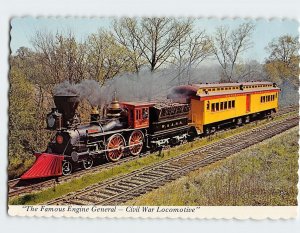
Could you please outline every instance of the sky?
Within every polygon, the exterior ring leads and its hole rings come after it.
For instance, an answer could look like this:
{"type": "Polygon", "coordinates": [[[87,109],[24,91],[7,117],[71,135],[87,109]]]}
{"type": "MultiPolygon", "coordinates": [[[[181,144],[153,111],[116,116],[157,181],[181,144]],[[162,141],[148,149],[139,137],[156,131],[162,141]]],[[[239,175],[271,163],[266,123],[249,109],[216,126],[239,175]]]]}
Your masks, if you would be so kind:
{"type": "MultiPolygon", "coordinates": [[[[109,29],[113,18],[92,18],[70,17],[61,18],[52,17],[46,18],[40,17],[36,18],[30,17],[20,17],[11,19],[11,36],[10,47],[13,54],[17,51],[18,48],[22,46],[32,48],[31,39],[37,31],[58,32],[67,32],[72,31],[75,35],[78,42],[84,41],[91,33],[97,32],[97,30],[102,28],[109,29]]],[[[265,49],[269,42],[278,37],[285,34],[289,34],[294,36],[298,35],[298,22],[294,20],[278,20],[280,19],[266,20],[261,19],[259,20],[250,20],[256,25],[252,35],[253,47],[247,51],[242,55],[244,60],[256,60],[262,63],[268,55],[267,51],[265,49]]],[[[242,23],[250,21],[248,20],[239,18],[233,19],[200,18],[195,20],[195,29],[201,30],[205,29],[209,35],[212,35],[218,26],[225,25],[233,29],[242,23]]]]}

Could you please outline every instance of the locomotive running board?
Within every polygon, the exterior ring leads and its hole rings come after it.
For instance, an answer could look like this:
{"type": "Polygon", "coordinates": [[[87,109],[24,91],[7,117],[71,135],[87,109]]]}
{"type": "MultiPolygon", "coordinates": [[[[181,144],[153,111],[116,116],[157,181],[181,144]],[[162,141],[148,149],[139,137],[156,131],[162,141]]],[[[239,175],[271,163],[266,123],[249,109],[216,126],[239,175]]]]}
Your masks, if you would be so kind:
{"type": "Polygon", "coordinates": [[[36,160],[35,162],[30,169],[21,176],[21,180],[29,179],[42,178],[58,176],[62,176],[62,162],[64,158],[64,156],[45,153],[36,153],[35,156],[36,156],[36,160]]]}

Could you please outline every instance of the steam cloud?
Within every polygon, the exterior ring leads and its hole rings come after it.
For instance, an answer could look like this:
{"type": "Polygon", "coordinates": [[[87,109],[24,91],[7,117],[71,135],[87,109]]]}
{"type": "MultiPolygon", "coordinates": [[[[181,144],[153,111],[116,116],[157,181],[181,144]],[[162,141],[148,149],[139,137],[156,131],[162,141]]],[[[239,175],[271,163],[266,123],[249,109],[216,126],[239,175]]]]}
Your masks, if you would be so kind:
{"type": "MultiPolygon", "coordinates": [[[[115,93],[119,101],[152,101],[166,99],[167,95],[171,96],[175,94],[175,98],[178,94],[189,94],[187,89],[187,93],[177,93],[176,90],[172,90],[173,87],[181,85],[188,84],[187,77],[183,76],[180,80],[176,77],[178,73],[175,69],[169,68],[171,69],[162,69],[158,71],[152,72],[145,70],[140,71],[139,74],[133,73],[135,74],[130,73],[119,75],[107,81],[102,87],[97,81],[85,79],[81,83],[75,84],[71,84],[67,81],[61,83],[54,88],[54,95],[75,95],[79,96],[81,100],[84,99],[88,100],[91,105],[96,106],[102,106],[109,103],[113,98],[115,93]]],[[[190,83],[197,83],[197,84],[209,82],[219,82],[219,71],[217,65],[210,65],[206,66],[202,65],[200,69],[192,69],[191,74],[190,83]]],[[[281,85],[282,90],[281,97],[281,102],[288,103],[293,100],[298,101],[297,97],[291,96],[287,93],[290,93],[292,88],[287,82],[281,85]]],[[[298,92],[293,90],[292,93],[298,96],[298,92]]]]}
{"type": "Polygon", "coordinates": [[[64,96],[73,95],[78,95],[81,100],[84,99],[88,100],[90,104],[94,106],[96,105],[100,105],[103,97],[102,96],[103,91],[99,84],[94,80],[84,80],[80,83],[76,84],[71,84],[67,81],[66,81],[55,86],[54,91],[54,95],[66,95],[64,96]]]}
{"type": "MultiPolygon", "coordinates": [[[[170,92],[171,88],[178,85],[187,84],[187,82],[178,83],[178,79],[176,77],[176,70],[172,69],[163,69],[155,72],[151,72],[147,70],[142,70],[137,74],[128,73],[117,76],[112,79],[106,81],[106,82],[102,87],[96,80],[84,80],[77,84],[71,84],[67,81],[59,84],[54,88],[54,95],[75,95],[79,96],[81,100],[84,99],[88,100],[91,105],[96,106],[96,105],[100,106],[104,104],[108,104],[112,99],[115,92],[117,97],[121,101],[151,101],[165,99],[170,92]]],[[[217,75],[213,75],[205,69],[201,71],[195,69],[192,73],[192,83],[201,83],[203,79],[206,82],[210,80],[211,82],[216,81],[211,77],[217,77],[217,75]]],[[[214,68],[212,72],[216,72],[214,68]]]]}

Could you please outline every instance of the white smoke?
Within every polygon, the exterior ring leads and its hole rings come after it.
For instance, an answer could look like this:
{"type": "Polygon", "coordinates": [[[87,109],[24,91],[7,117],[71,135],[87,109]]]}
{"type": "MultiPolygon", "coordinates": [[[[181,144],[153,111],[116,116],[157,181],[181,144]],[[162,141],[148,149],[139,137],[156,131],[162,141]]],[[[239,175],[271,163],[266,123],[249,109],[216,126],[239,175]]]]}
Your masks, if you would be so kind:
{"type": "Polygon", "coordinates": [[[99,84],[94,80],[84,80],[80,83],[76,84],[71,84],[67,81],[66,81],[55,86],[54,91],[54,95],[62,96],[75,95],[79,96],[80,100],[87,99],[92,106],[100,105],[102,103],[103,95],[103,91],[99,84]]]}
{"type": "MultiPolygon", "coordinates": [[[[112,79],[106,81],[104,85],[101,86],[96,80],[84,80],[77,84],[71,84],[67,81],[57,85],[54,89],[54,95],[77,95],[81,100],[84,99],[88,100],[91,105],[96,106],[96,105],[100,106],[108,103],[113,99],[115,92],[117,98],[121,101],[150,101],[166,99],[166,96],[169,94],[172,87],[179,85],[176,75],[176,70],[172,69],[163,69],[153,72],[147,70],[143,70],[138,73],[128,73],[116,76],[112,79]]],[[[215,69],[210,70],[206,69],[203,73],[201,70],[195,69],[192,73],[192,83],[200,83],[208,80],[213,81],[212,77],[218,77],[214,73],[215,69]]],[[[187,83],[180,83],[182,84],[188,84],[187,83]]]]}

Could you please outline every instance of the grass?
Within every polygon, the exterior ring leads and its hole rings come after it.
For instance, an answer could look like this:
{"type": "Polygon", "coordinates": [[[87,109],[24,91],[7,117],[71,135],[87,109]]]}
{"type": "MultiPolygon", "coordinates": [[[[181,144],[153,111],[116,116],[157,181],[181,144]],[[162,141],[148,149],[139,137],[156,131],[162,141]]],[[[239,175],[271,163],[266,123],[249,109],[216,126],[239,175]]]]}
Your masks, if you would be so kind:
{"type": "MultiPolygon", "coordinates": [[[[162,152],[161,154],[157,153],[152,154],[142,158],[119,165],[113,167],[113,168],[100,171],[99,172],[85,175],[77,179],[72,180],[72,181],[59,184],[53,185],[53,187],[39,192],[27,194],[23,196],[11,198],[8,203],[12,205],[39,204],[61,196],[87,187],[94,184],[105,181],[107,179],[126,174],[146,166],[174,157],[192,150],[199,147],[239,133],[248,129],[265,124],[268,120],[263,120],[253,124],[249,124],[229,131],[219,132],[214,135],[197,140],[162,152]]],[[[283,116],[276,118],[277,121],[283,118],[283,116]]]]}
{"type": "Polygon", "coordinates": [[[125,205],[161,205],[172,206],[183,205],[192,206],[194,205],[209,206],[297,206],[298,160],[298,132],[299,128],[296,127],[285,132],[257,145],[250,147],[226,159],[206,167],[190,173],[188,176],[181,178],[158,189],[125,203],[125,205]]]}

